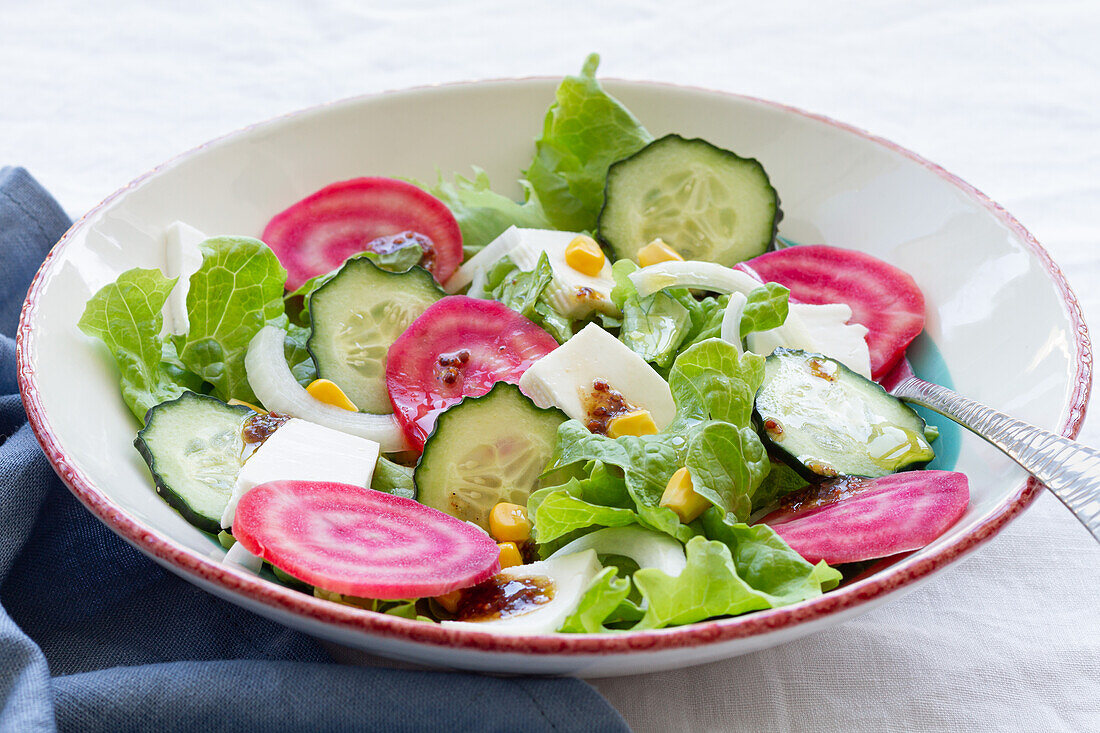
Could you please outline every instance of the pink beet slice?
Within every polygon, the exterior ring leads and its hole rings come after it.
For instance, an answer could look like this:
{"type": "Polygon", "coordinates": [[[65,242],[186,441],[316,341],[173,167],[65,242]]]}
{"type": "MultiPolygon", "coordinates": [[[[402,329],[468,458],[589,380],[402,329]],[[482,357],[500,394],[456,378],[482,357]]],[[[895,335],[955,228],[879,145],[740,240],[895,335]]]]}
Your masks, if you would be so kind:
{"type": "Polygon", "coordinates": [[[434,427],[438,414],[464,397],[484,395],[499,381],[516,383],[530,365],[556,348],[558,342],[539,326],[499,302],[450,295],[441,299],[425,310],[391,346],[387,354],[386,382],[396,418],[403,428],[412,446],[419,450],[434,427]]]}
{"type": "Polygon", "coordinates": [[[964,474],[947,471],[911,471],[874,479],[848,478],[806,488],[785,497],[781,507],[763,518],[761,522],[769,525],[797,552],[810,562],[824,560],[830,564],[855,562],[892,555],[921,548],[936,539],[961,517],[969,502],[968,480],[964,474]]]}
{"type": "Polygon", "coordinates": [[[324,274],[338,267],[351,256],[367,249],[368,244],[378,239],[409,231],[418,233],[430,241],[433,250],[423,261],[439,283],[445,282],[462,262],[462,236],[456,220],[445,204],[416,186],[400,180],[381,177],[364,177],[332,184],[296,203],[271,219],[263,231],[262,239],[275,253],[288,272],[287,288],[292,291],[314,276],[324,274]]]}
{"type": "Polygon", "coordinates": [[[436,596],[479,583],[499,571],[499,548],[483,530],[415,501],[374,490],[341,483],[287,480],[262,483],[242,496],[234,518],[234,536],[248,550],[299,579],[330,592],[376,599],[404,599],[436,596]]]}
{"type": "Polygon", "coordinates": [[[902,356],[908,346],[925,326],[925,304],[923,295],[913,278],[903,271],[868,254],[824,245],[800,245],[766,253],[737,266],[767,282],[776,282],[791,290],[792,300],[810,304],[843,303],[852,309],[852,321],[868,327],[867,341],[870,353],[872,377],[877,380],[888,372],[902,356]]]}

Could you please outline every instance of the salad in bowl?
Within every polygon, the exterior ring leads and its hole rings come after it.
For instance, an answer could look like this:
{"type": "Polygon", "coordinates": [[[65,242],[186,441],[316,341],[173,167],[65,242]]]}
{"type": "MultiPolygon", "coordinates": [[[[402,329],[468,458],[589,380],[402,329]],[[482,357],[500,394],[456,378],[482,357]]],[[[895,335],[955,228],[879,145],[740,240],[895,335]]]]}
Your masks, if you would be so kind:
{"type": "Polygon", "coordinates": [[[504,634],[603,633],[664,628],[794,604],[827,593],[874,561],[919,549],[949,530],[969,505],[968,480],[961,473],[924,469],[935,456],[936,430],[879,384],[906,367],[905,350],[925,325],[924,297],[911,276],[882,260],[830,244],[796,244],[777,236],[781,197],[760,162],[696,137],[654,136],[595,80],[596,57],[561,82],[523,179],[524,202],[496,194],[483,172],[430,182],[387,177],[400,171],[364,171],[364,177],[334,182],[273,216],[261,232],[201,232],[184,222],[170,224],[164,238],[166,269],[131,269],[93,295],[79,321],[82,332],[102,340],[118,365],[123,399],[138,423],[135,441],[158,493],[188,521],[226,548],[224,562],[326,600],[445,626],[504,634]]]}

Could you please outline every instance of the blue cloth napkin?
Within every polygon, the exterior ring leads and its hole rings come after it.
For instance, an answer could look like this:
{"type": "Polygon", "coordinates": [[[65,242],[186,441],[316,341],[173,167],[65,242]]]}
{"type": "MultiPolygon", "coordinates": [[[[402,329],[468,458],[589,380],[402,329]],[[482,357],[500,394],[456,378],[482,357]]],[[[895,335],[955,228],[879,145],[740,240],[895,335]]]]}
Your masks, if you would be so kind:
{"type": "Polygon", "coordinates": [[[0,605],[0,731],[132,731],[296,730],[615,731],[628,730],[619,715],[588,685],[575,679],[497,678],[468,674],[338,666],[315,640],[220,600],[155,565],[101,525],[58,480],[29,429],[17,391],[14,339],[20,307],[35,269],[70,224],[64,212],[24,169],[4,168],[0,170],[0,605]]]}

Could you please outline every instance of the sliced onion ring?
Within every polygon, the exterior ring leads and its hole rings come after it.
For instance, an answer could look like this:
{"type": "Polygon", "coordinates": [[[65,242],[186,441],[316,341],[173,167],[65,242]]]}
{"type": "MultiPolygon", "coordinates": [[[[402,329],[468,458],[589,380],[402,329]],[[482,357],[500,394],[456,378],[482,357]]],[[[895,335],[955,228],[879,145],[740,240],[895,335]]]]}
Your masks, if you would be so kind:
{"type": "Polygon", "coordinates": [[[620,555],[634,560],[640,568],[656,568],[672,577],[678,576],[687,567],[683,544],[666,534],[634,525],[604,528],[579,537],[554,552],[548,559],[552,559],[592,549],[599,554],[620,555]]]}
{"type": "Polygon", "coordinates": [[[744,353],[741,336],[741,323],[747,302],[746,296],[740,292],[730,293],[730,298],[722,318],[720,335],[722,339],[734,345],[739,356],[744,353]]]}
{"type": "Polygon", "coordinates": [[[353,412],[321,402],[308,393],[295,379],[285,359],[284,350],[285,330],[269,325],[261,329],[250,342],[245,360],[246,373],[252,390],[267,409],[299,418],[330,428],[378,442],[383,452],[396,452],[410,450],[404,434],[392,414],[384,415],[353,412]]]}
{"type": "Polygon", "coordinates": [[[711,262],[699,261],[669,261],[647,266],[628,275],[636,288],[640,297],[645,297],[660,290],[671,287],[689,287],[723,293],[739,292],[746,295],[764,284],[748,273],[711,262]]]}

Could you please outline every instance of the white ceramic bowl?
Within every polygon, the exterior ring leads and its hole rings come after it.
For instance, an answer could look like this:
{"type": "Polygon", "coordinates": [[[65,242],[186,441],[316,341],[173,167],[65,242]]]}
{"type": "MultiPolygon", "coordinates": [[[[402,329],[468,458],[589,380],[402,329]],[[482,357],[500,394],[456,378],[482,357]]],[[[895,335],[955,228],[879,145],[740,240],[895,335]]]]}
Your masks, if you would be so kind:
{"type": "MultiPolygon", "coordinates": [[[[185,521],[155,494],[146,467],[131,444],[137,427],[121,401],[114,367],[104,350],[75,327],[88,296],[130,267],[163,267],[162,232],[176,218],[211,233],[258,235],[271,215],[328,183],[362,175],[408,176],[425,179],[477,165],[486,169],[499,191],[520,193],[513,182],[529,159],[556,81],[539,79],[448,85],[352,99],[273,120],[226,136],[180,156],[116,192],[77,223],[51,253],[30,290],[18,334],[21,391],[35,432],[58,473],[83,503],[114,531],[167,568],[223,598],[311,634],[383,655],[429,664],[501,672],[568,673],[589,676],[631,674],[703,663],[772,646],[844,621],[914,588],[988,539],[1029,504],[1041,488],[981,440],[949,430],[942,464],[968,473],[972,503],[962,520],[933,544],[822,597],[784,608],[662,631],[598,635],[507,637],[453,630],[322,601],[219,564],[223,549],[185,521]]],[[[1077,301],[1048,255],[1010,215],[965,183],[912,153],[843,124],[766,101],[683,87],[612,81],[607,84],[654,134],[696,135],[762,161],[783,200],[781,235],[802,243],[820,242],[867,251],[912,273],[928,298],[928,329],[914,353],[918,374],[952,382],[958,391],[1045,428],[1073,437],[1081,426],[1091,381],[1091,350],[1077,301]]]]}

